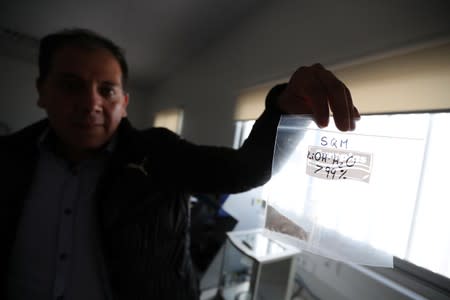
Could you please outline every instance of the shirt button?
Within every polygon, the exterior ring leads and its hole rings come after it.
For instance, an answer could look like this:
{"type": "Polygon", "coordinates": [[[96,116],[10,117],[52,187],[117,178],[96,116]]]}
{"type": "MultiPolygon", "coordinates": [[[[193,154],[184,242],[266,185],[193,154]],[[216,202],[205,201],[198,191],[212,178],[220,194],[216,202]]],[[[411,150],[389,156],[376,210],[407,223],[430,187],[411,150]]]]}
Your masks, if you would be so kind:
{"type": "Polygon", "coordinates": [[[61,261],[65,261],[66,260],[68,256],[67,253],[61,253],[59,257],[61,261]]]}
{"type": "Polygon", "coordinates": [[[64,209],[64,214],[67,215],[71,215],[72,213],[72,209],[68,208],[64,209]]]}

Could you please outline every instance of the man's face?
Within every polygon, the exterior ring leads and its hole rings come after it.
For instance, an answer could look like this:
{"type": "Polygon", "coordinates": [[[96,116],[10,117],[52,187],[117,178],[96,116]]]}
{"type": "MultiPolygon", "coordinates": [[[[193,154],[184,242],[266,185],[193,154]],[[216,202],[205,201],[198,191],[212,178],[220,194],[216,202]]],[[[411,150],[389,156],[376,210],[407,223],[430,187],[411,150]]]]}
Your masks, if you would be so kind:
{"type": "Polygon", "coordinates": [[[128,95],[124,92],[122,84],[122,74],[119,62],[107,49],[89,49],[67,46],[56,51],[48,76],[37,84],[39,94],[38,105],[46,110],[50,124],[68,151],[83,151],[97,149],[106,143],[114,133],[123,117],[126,116],[126,108],[128,104],[128,95]]]}

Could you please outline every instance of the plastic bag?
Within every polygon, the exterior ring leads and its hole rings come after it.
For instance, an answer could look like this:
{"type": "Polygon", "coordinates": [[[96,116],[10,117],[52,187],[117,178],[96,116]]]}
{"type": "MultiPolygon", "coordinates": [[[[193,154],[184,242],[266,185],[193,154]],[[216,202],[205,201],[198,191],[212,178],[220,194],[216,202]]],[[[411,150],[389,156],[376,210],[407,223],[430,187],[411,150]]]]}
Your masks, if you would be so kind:
{"type": "Polygon", "coordinates": [[[286,238],[299,248],[334,259],[352,263],[377,266],[392,266],[393,258],[392,253],[398,253],[406,249],[415,208],[417,189],[420,176],[423,157],[428,117],[417,115],[417,121],[414,128],[402,126],[402,115],[390,116],[363,116],[357,124],[357,129],[352,132],[339,132],[332,122],[326,129],[319,129],[311,118],[299,116],[283,116],[279,123],[273,161],[273,177],[266,187],[267,209],[265,227],[277,236],[286,238]]]}

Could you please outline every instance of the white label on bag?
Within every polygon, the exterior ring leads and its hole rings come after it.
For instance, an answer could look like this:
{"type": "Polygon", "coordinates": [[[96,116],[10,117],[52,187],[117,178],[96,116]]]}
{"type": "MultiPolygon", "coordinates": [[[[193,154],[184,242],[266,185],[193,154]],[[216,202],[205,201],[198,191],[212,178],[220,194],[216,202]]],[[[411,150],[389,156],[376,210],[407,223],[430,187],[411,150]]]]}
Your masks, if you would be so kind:
{"type": "Polygon", "coordinates": [[[372,154],[357,151],[322,147],[318,146],[308,146],[306,173],[311,176],[328,180],[345,180],[350,179],[369,183],[371,172],[372,158],[372,154]]]}

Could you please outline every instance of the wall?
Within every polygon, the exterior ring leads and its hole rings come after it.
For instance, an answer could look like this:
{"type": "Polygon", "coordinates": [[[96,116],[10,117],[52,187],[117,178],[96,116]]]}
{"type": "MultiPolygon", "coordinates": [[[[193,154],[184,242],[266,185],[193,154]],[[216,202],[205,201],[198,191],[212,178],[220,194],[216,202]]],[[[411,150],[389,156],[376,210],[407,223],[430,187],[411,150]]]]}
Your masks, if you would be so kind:
{"type": "Polygon", "coordinates": [[[36,106],[37,96],[34,86],[35,79],[37,74],[37,68],[30,63],[14,59],[8,57],[0,56],[0,89],[1,93],[0,108],[0,120],[7,123],[10,128],[15,131],[25,126],[31,122],[44,117],[43,111],[36,106]]]}
{"type": "MultiPolygon", "coordinates": [[[[20,129],[33,122],[45,117],[45,112],[36,106],[37,94],[35,87],[35,82],[38,72],[37,67],[33,64],[27,61],[5,56],[0,56],[0,89],[1,93],[0,106],[0,121],[6,122],[12,131],[20,129]]],[[[130,120],[139,128],[150,126],[145,121],[144,109],[142,107],[145,100],[145,93],[139,90],[131,88],[131,93],[130,103],[128,111],[130,120]]]]}
{"type": "Polygon", "coordinates": [[[450,24],[448,20],[449,2],[444,0],[422,1],[418,0],[368,1],[329,1],[325,0],[313,1],[285,1],[274,2],[225,38],[199,55],[162,85],[154,93],[149,95],[148,112],[153,113],[162,109],[174,106],[181,106],[185,108],[183,136],[195,142],[208,144],[231,145],[234,131],[233,119],[235,100],[241,90],[271,80],[288,77],[298,66],[321,62],[325,65],[333,65],[440,37],[450,35],[450,24]]]}
{"type": "Polygon", "coordinates": [[[146,102],[148,101],[147,94],[140,89],[130,86],[129,104],[127,109],[128,117],[132,123],[135,127],[140,129],[147,128],[152,126],[152,122],[150,122],[148,117],[150,114],[146,110],[146,102]]]}

